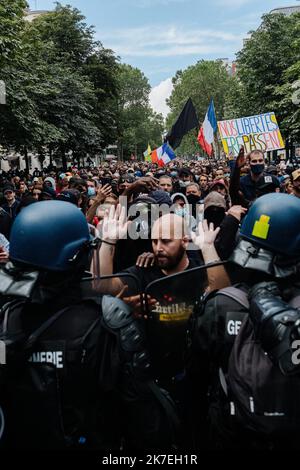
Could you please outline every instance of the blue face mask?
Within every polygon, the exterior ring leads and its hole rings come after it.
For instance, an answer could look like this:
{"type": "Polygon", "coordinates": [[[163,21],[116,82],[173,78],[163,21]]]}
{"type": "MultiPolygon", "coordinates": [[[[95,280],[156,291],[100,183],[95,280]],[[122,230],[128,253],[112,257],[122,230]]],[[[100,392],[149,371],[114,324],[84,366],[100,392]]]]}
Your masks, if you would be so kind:
{"type": "Polygon", "coordinates": [[[88,196],[91,197],[95,196],[96,194],[95,188],[93,187],[88,187],[88,196]]]}
{"type": "Polygon", "coordinates": [[[257,175],[263,173],[265,166],[264,164],[257,164],[253,165],[250,165],[251,172],[255,175],[257,175]]]}
{"type": "Polygon", "coordinates": [[[180,208],[176,208],[174,211],[175,214],[181,217],[185,217],[186,213],[186,209],[184,208],[178,207],[180,208]]]}

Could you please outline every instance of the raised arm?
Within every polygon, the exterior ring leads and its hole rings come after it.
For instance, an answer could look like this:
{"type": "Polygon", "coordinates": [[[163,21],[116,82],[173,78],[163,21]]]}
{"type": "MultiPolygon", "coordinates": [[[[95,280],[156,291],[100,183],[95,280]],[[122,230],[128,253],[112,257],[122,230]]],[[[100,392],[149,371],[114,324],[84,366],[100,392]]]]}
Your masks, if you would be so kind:
{"type": "MultiPolygon", "coordinates": [[[[96,276],[108,276],[113,274],[113,263],[115,251],[115,247],[118,240],[126,237],[128,225],[125,208],[118,205],[116,209],[113,205],[108,212],[106,211],[103,222],[102,231],[102,240],[99,252],[95,252],[91,266],[91,272],[96,276]]],[[[94,289],[112,295],[117,295],[123,287],[123,284],[120,278],[116,277],[111,279],[104,279],[94,283],[94,289]]]]}
{"type": "MultiPolygon", "coordinates": [[[[214,244],[217,236],[219,232],[220,228],[214,229],[214,225],[212,223],[208,226],[207,220],[203,220],[205,221],[199,223],[198,228],[197,234],[192,233],[193,242],[199,247],[202,252],[203,257],[205,264],[221,261],[218,255],[214,244]]],[[[207,291],[219,290],[226,287],[230,285],[230,281],[226,271],[223,265],[212,267],[207,269],[208,282],[208,286],[207,291]]]]}

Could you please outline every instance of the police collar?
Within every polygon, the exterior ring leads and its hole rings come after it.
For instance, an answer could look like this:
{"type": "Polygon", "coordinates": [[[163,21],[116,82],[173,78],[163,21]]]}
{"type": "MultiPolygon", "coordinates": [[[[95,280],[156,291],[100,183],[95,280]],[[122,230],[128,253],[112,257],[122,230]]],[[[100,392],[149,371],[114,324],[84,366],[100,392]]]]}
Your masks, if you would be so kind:
{"type": "Polygon", "coordinates": [[[246,269],[250,269],[263,272],[276,278],[285,278],[297,274],[300,268],[300,260],[297,261],[272,252],[263,248],[257,246],[247,240],[241,239],[234,251],[229,261],[230,261],[246,269]]]}
{"type": "Polygon", "coordinates": [[[33,270],[24,270],[24,268],[19,267],[9,261],[4,267],[0,269],[0,294],[6,296],[11,296],[20,297],[28,299],[30,298],[33,290],[38,280],[39,276],[39,271],[33,270]]]}

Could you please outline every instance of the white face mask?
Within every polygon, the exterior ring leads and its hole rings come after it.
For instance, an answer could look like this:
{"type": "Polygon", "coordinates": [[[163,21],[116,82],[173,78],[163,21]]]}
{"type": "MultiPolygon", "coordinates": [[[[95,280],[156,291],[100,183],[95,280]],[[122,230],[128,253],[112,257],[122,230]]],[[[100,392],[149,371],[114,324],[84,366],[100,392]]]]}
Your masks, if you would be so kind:
{"type": "Polygon", "coordinates": [[[180,181],[182,180],[179,181],[180,187],[184,188],[188,186],[190,183],[190,181],[180,181]]]}
{"type": "Polygon", "coordinates": [[[181,207],[177,207],[179,208],[175,208],[174,213],[179,216],[181,217],[185,217],[187,212],[186,213],[186,209],[181,207]]]}

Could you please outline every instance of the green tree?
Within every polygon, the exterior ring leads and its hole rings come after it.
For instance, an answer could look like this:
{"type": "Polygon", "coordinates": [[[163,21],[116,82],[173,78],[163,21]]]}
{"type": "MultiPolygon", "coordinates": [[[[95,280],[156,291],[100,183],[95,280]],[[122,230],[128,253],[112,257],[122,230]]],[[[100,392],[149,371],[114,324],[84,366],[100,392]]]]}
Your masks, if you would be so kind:
{"type": "Polygon", "coordinates": [[[101,147],[104,148],[110,144],[114,144],[117,140],[118,136],[117,132],[118,110],[118,104],[119,90],[118,77],[119,67],[118,60],[112,51],[104,48],[99,44],[97,49],[87,60],[84,68],[84,72],[93,85],[96,98],[96,102],[94,112],[95,118],[95,122],[101,133],[101,147]]]}
{"type": "MultiPolygon", "coordinates": [[[[69,68],[73,68],[76,74],[81,73],[93,87],[95,95],[95,105],[93,110],[94,124],[99,130],[101,137],[101,148],[105,148],[109,144],[115,143],[117,136],[116,132],[118,85],[117,77],[118,69],[118,60],[113,51],[104,48],[100,41],[94,41],[94,29],[85,23],[85,18],[78,9],[56,3],[55,11],[37,18],[33,23],[30,32],[32,38],[38,38],[43,43],[51,42],[52,53],[47,55],[46,59],[48,63],[63,63],[69,68]]],[[[97,151],[100,151],[99,145],[97,151]]]]}
{"type": "Polygon", "coordinates": [[[274,110],[278,106],[280,110],[281,128],[285,135],[291,137],[300,143],[300,14],[294,16],[295,21],[292,26],[294,39],[291,44],[291,47],[294,53],[294,64],[289,67],[283,74],[283,84],[275,87],[275,95],[277,99],[273,106],[274,110]]]}
{"type": "Polygon", "coordinates": [[[239,111],[241,115],[252,115],[272,111],[276,113],[280,126],[286,137],[290,135],[300,135],[299,107],[292,103],[293,83],[300,78],[299,71],[300,51],[300,14],[294,14],[290,16],[285,16],[281,14],[264,15],[261,27],[256,31],[252,33],[250,38],[238,55],[238,76],[241,83],[231,97],[231,104],[239,101],[239,111]]]}
{"type": "Polygon", "coordinates": [[[85,23],[85,18],[79,10],[68,5],[63,7],[59,2],[56,2],[56,7],[54,11],[37,17],[31,25],[33,30],[39,35],[39,39],[44,42],[51,40],[53,47],[53,59],[66,62],[69,66],[80,67],[94,51],[97,43],[94,40],[94,31],[93,27],[89,26],[85,23]]]}
{"type": "Polygon", "coordinates": [[[51,147],[59,149],[65,166],[65,152],[71,150],[75,151],[79,148],[84,152],[100,145],[100,130],[94,125],[94,109],[96,100],[92,84],[79,73],[61,63],[49,64],[43,60],[45,49],[50,46],[40,43],[39,48],[35,41],[34,47],[29,43],[24,46],[22,55],[16,63],[2,68],[2,74],[7,84],[7,105],[0,117],[1,142],[9,147],[14,145],[18,150],[25,150],[30,149],[39,151],[44,147],[51,147]]]}
{"type": "Polygon", "coordinates": [[[113,52],[103,48],[102,44],[93,40],[93,29],[84,24],[84,18],[77,9],[57,5],[55,11],[37,18],[31,23],[27,23],[19,33],[21,47],[15,52],[14,60],[4,65],[0,72],[0,78],[7,83],[7,104],[0,117],[0,142],[8,147],[14,146],[18,150],[26,154],[29,149],[43,154],[48,149],[61,156],[64,166],[66,166],[66,153],[72,151],[77,158],[84,156],[88,153],[92,156],[98,153],[110,143],[114,143],[116,139],[116,132],[118,84],[116,74],[118,70],[118,61],[113,52]]]}
{"type": "Polygon", "coordinates": [[[142,72],[138,69],[126,64],[120,65],[119,80],[119,93],[118,110],[119,114],[118,129],[118,134],[119,154],[123,157],[128,157],[132,153],[140,155],[145,151],[149,143],[154,147],[161,144],[161,137],[163,130],[163,119],[161,115],[154,113],[149,104],[149,96],[151,88],[147,79],[142,72]]]}
{"type": "Polygon", "coordinates": [[[24,13],[27,3],[25,0],[1,0],[0,5],[0,67],[10,59],[12,60],[16,52],[21,46],[21,33],[24,28],[24,13]]]}
{"type": "MultiPolygon", "coordinates": [[[[226,98],[233,79],[228,74],[226,70],[220,61],[206,61],[202,60],[195,65],[189,67],[183,71],[178,71],[173,79],[173,91],[167,103],[170,107],[171,111],[167,118],[167,128],[169,129],[175,121],[188,98],[191,98],[197,111],[199,118],[199,127],[204,119],[211,98],[213,98],[215,106],[217,118],[221,119],[224,117],[226,109],[226,98]]],[[[176,151],[179,155],[184,153],[193,154],[201,150],[197,141],[197,134],[199,129],[190,131],[184,138],[181,145],[176,151]]]]}

